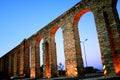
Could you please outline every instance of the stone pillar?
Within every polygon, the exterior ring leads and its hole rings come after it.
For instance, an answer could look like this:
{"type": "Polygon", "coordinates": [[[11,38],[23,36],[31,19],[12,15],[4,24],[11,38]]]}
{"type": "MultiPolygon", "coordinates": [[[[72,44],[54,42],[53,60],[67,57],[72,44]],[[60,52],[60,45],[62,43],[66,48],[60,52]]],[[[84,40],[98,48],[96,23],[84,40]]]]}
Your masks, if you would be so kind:
{"type": "Polygon", "coordinates": [[[35,67],[36,73],[36,77],[41,77],[40,68],[40,52],[39,43],[36,43],[35,48],[35,67]]]}
{"type": "Polygon", "coordinates": [[[2,72],[2,59],[0,57],[0,72],[2,72]]]}
{"type": "Polygon", "coordinates": [[[2,57],[0,61],[1,61],[0,67],[1,65],[1,72],[3,72],[3,58],[2,57]]]}
{"type": "Polygon", "coordinates": [[[18,53],[14,52],[14,61],[13,59],[14,65],[13,64],[14,67],[14,75],[16,75],[17,71],[17,54],[18,53]]]}
{"type": "Polygon", "coordinates": [[[31,44],[31,62],[30,75],[31,78],[35,78],[36,76],[35,63],[35,41],[32,41],[31,44]]]}
{"type": "Polygon", "coordinates": [[[11,55],[9,53],[9,58],[8,62],[9,60],[8,65],[8,75],[11,76],[13,75],[10,74],[11,70],[11,55]]]}
{"type": "Polygon", "coordinates": [[[25,48],[25,40],[21,43],[20,48],[20,74],[24,74],[24,60],[25,48]]]}
{"type": "Polygon", "coordinates": [[[17,55],[17,74],[20,74],[20,50],[18,50],[17,55]]]}
{"type": "Polygon", "coordinates": [[[78,29],[78,24],[74,24],[73,27],[73,32],[74,38],[75,42],[74,40],[75,44],[74,42],[75,46],[76,54],[75,53],[76,59],[76,63],[77,67],[76,68],[77,70],[76,71],[79,77],[80,76],[84,76],[84,66],[82,57],[82,53],[80,43],[80,39],[78,29]]]}
{"type": "Polygon", "coordinates": [[[31,43],[32,43],[31,46],[31,63],[30,76],[32,78],[40,77],[40,56],[39,53],[40,55],[39,50],[39,45],[40,44],[36,43],[37,42],[33,40],[31,43]]]}
{"type": "Polygon", "coordinates": [[[43,77],[50,78],[51,76],[50,62],[50,57],[49,48],[49,44],[46,40],[46,43],[44,40],[43,47],[43,77]]]}
{"type": "Polygon", "coordinates": [[[115,73],[118,75],[120,75],[120,26],[119,17],[117,12],[116,5],[114,5],[112,6],[106,7],[104,12],[103,12],[105,23],[107,30],[110,43],[110,47],[112,52],[111,55],[112,57],[115,70],[115,73]]]}
{"type": "Polygon", "coordinates": [[[102,57],[103,59],[104,57],[104,63],[102,64],[105,64],[107,73],[106,74],[106,75],[111,76],[115,75],[114,64],[113,65],[112,54],[112,50],[111,46],[112,48],[111,43],[109,32],[107,28],[106,19],[105,20],[105,15],[102,10],[98,10],[94,12],[94,13],[96,24],[98,35],[100,46],[100,47],[102,51],[102,55],[101,53],[102,57]]]}
{"type": "Polygon", "coordinates": [[[69,23],[66,23],[65,27],[63,27],[63,31],[64,45],[65,59],[66,71],[66,75],[71,77],[82,76],[84,75],[83,71],[84,73],[83,67],[83,63],[80,46],[78,35],[79,34],[75,32],[78,30],[74,29],[73,24],[69,23]]]}
{"type": "Polygon", "coordinates": [[[0,72],[2,72],[2,58],[0,58],[0,72]]]}
{"type": "Polygon", "coordinates": [[[30,45],[28,44],[27,43],[25,47],[24,60],[24,72],[22,73],[26,74],[27,77],[30,77],[30,64],[29,57],[30,45]]]}
{"type": "Polygon", "coordinates": [[[49,44],[51,55],[51,77],[55,77],[59,75],[58,74],[57,62],[56,49],[56,45],[55,41],[54,36],[50,36],[50,46],[49,44]]]}
{"type": "Polygon", "coordinates": [[[5,55],[1,58],[3,58],[2,61],[2,73],[6,74],[6,77],[8,77],[8,63],[9,65],[8,60],[9,59],[8,55],[5,55]]]}
{"type": "Polygon", "coordinates": [[[7,54],[7,75],[9,78],[10,73],[8,73],[9,71],[9,54],[7,54]]]}
{"type": "Polygon", "coordinates": [[[12,52],[10,56],[11,56],[11,73],[10,73],[13,77],[14,73],[14,54],[12,52]]]}

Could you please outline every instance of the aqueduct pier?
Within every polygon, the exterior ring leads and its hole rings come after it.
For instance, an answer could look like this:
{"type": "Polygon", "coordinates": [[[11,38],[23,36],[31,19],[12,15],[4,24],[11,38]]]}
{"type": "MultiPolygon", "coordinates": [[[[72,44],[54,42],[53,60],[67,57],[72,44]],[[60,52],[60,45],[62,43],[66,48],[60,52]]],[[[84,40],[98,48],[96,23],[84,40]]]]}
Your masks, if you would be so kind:
{"type": "Polygon", "coordinates": [[[118,15],[117,9],[116,8],[117,0],[83,0],[77,4],[57,18],[47,25],[37,32],[27,39],[25,39],[18,45],[6,54],[0,58],[0,72],[4,72],[8,74],[10,76],[18,74],[27,74],[25,75],[32,78],[41,77],[41,74],[43,74],[43,77],[49,78],[51,77],[58,76],[57,63],[56,50],[55,35],[56,31],[60,28],[62,29],[64,44],[65,63],[66,69],[66,76],[74,77],[79,76],[84,76],[84,69],[81,51],[80,40],[78,32],[78,22],[81,16],[86,13],[91,11],[94,15],[99,42],[100,46],[102,63],[106,66],[105,71],[105,75],[108,76],[120,75],[120,21],[118,15]],[[39,45],[42,38],[43,40],[43,47],[42,45],[43,51],[43,73],[41,73],[40,66],[40,52],[39,45]],[[31,57],[29,56],[30,54],[31,52],[31,57]]]}

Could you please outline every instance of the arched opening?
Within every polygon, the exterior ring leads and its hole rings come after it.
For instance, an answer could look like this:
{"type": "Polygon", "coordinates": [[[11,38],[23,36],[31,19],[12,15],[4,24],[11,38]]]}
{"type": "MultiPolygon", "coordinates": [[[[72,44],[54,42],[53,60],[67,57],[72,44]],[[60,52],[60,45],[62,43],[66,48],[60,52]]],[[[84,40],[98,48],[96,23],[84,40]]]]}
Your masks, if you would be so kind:
{"type": "Polygon", "coordinates": [[[38,36],[36,41],[36,45],[40,46],[39,47],[38,51],[39,49],[38,53],[39,51],[38,55],[39,53],[39,58],[40,62],[39,60],[40,64],[39,62],[40,66],[39,64],[40,69],[40,73],[39,76],[42,77],[43,77],[43,41],[42,36],[38,36]]]}
{"type": "Polygon", "coordinates": [[[43,44],[43,40],[42,38],[39,45],[40,49],[40,74],[42,78],[43,76],[43,46],[42,48],[43,44]]]}
{"type": "Polygon", "coordinates": [[[51,34],[51,39],[53,47],[56,51],[52,53],[56,53],[54,54],[56,57],[56,61],[54,61],[56,65],[57,69],[57,72],[56,72],[58,76],[66,75],[65,74],[65,58],[64,53],[63,40],[62,29],[58,26],[56,26],[52,29],[51,34]]]}
{"type": "Polygon", "coordinates": [[[103,70],[103,66],[102,63],[100,50],[98,38],[97,32],[94,19],[94,17],[92,11],[91,13],[89,9],[84,9],[80,11],[79,11],[76,16],[74,20],[74,24],[76,28],[77,27],[76,29],[78,29],[78,33],[79,35],[81,48],[82,52],[82,56],[85,70],[85,73],[90,73],[93,71],[89,69],[93,69],[96,73],[98,69],[99,70],[103,70]]]}
{"type": "Polygon", "coordinates": [[[56,47],[57,57],[57,62],[59,74],[59,76],[61,76],[65,75],[65,59],[64,50],[63,39],[62,30],[63,29],[59,28],[56,33],[55,36],[56,47]]]}
{"type": "MultiPolygon", "coordinates": [[[[78,25],[79,27],[79,33],[81,41],[81,44],[85,39],[89,39],[88,40],[87,42],[84,42],[84,47],[83,47],[82,43],[81,46],[82,50],[83,58],[85,57],[85,53],[84,55],[85,52],[83,48],[87,48],[86,49],[86,55],[87,61],[87,66],[86,65],[86,64],[84,64],[86,67],[88,66],[93,66],[93,67],[101,70],[102,69],[101,56],[99,45],[98,40],[98,36],[96,30],[94,19],[92,12],[88,12],[84,14],[81,18],[78,25]],[[95,58],[91,57],[94,55],[95,58]],[[90,17],[89,18],[89,19],[86,18],[90,17]]],[[[85,62],[85,58],[84,61],[85,62]]]]}
{"type": "Polygon", "coordinates": [[[120,0],[117,0],[117,9],[119,17],[119,21],[120,19],[120,0]]]}
{"type": "Polygon", "coordinates": [[[40,42],[40,64],[41,68],[43,64],[43,47],[42,49],[43,42],[43,38],[40,42]]]}

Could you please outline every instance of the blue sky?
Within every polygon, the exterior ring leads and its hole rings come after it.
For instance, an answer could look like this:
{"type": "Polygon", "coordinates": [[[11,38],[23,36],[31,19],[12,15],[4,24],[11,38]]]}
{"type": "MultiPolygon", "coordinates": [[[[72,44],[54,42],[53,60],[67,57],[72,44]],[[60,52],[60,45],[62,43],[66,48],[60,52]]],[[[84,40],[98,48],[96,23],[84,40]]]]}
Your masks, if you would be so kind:
{"type": "MultiPolygon", "coordinates": [[[[46,0],[0,0],[0,28],[1,26],[0,33],[0,53],[0,57],[7,53],[8,52],[20,43],[24,38],[28,38],[29,37],[36,32],[42,28],[56,18],[69,9],[81,0],[50,0],[52,1],[46,0]]],[[[97,36],[96,31],[93,14],[90,11],[82,16],[79,22],[79,29],[81,42],[87,38],[89,40],[85,42],[86,52],[87,59],[88,63],[89,66],[93,66],[100,69],[102,68],[99,46],[97,36]],[[93,55],[95,56],[96,54],[96,58],[94,60],[93,55]],[[94,28],[91,30],[89,29],[94,28]],[[99,59],[96,59],[97,58],[99,59]]],[[[56,42],[58,47],[57,50],[58,59],[58,63],[61,62],[64,64],[64,58],[63,42],[62,33],[61,29],[59,29],[56,34],[56,42]]],[[[117,10],[119,11],[119,15],[120,13],[120,0],[118,0],[117,10]]],[[[83,47],[81,43],[81,47],[83,51],[83,47]]],[[[83,55],[83,60],[84,58],[84,53],[83,55]]]]}

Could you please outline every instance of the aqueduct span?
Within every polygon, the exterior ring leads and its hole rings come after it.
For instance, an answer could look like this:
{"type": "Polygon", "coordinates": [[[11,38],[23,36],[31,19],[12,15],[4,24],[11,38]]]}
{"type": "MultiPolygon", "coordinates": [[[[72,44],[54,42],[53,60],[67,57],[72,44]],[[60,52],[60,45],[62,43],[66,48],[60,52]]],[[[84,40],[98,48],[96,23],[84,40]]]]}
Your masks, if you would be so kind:
{"type": "Polygon", "coordinates": [[[69,10],[64,13],[46,26],[44,27],[40,30],[27,39],[25,39],[18,45],[17,46],[2,57],[0,59],[0,71],[6,73],[10,76],[18,74],[25,74],[29,77],[33,78],[37,77],[41,77],[41,74],[43,74],[43,77],[49,78],[51,77],[58,76],[57,64],[56,51],[55,34],[58,29],[61,28],[63,33],[64,47],[65,60],[66,72],[66,76],[70,76],[74,77],[79,76],[84,76],[84,69],[81,51],[80,43],[80,39],[78,33],[78,22],[81,16],[86,13],[90,11],[94,14],[97,32],[100,46],[102,63],[106,66],[105,72],[106,76],[120,75],[120,22],[116,8],[117,0],[83,0],[77,4],[69,10]],[[41,73],[40,66],[40,52],[39,45],[42,38],[43,40],[43,67],[43,73],[41,73]],[[29,53],[31,53],[31,57],[30,59],[29,53]],[[31,49],[31,50],[28,49],[32,48],[31,49]],[[30,63],[31,60],[31,65],[30,63]]]}

